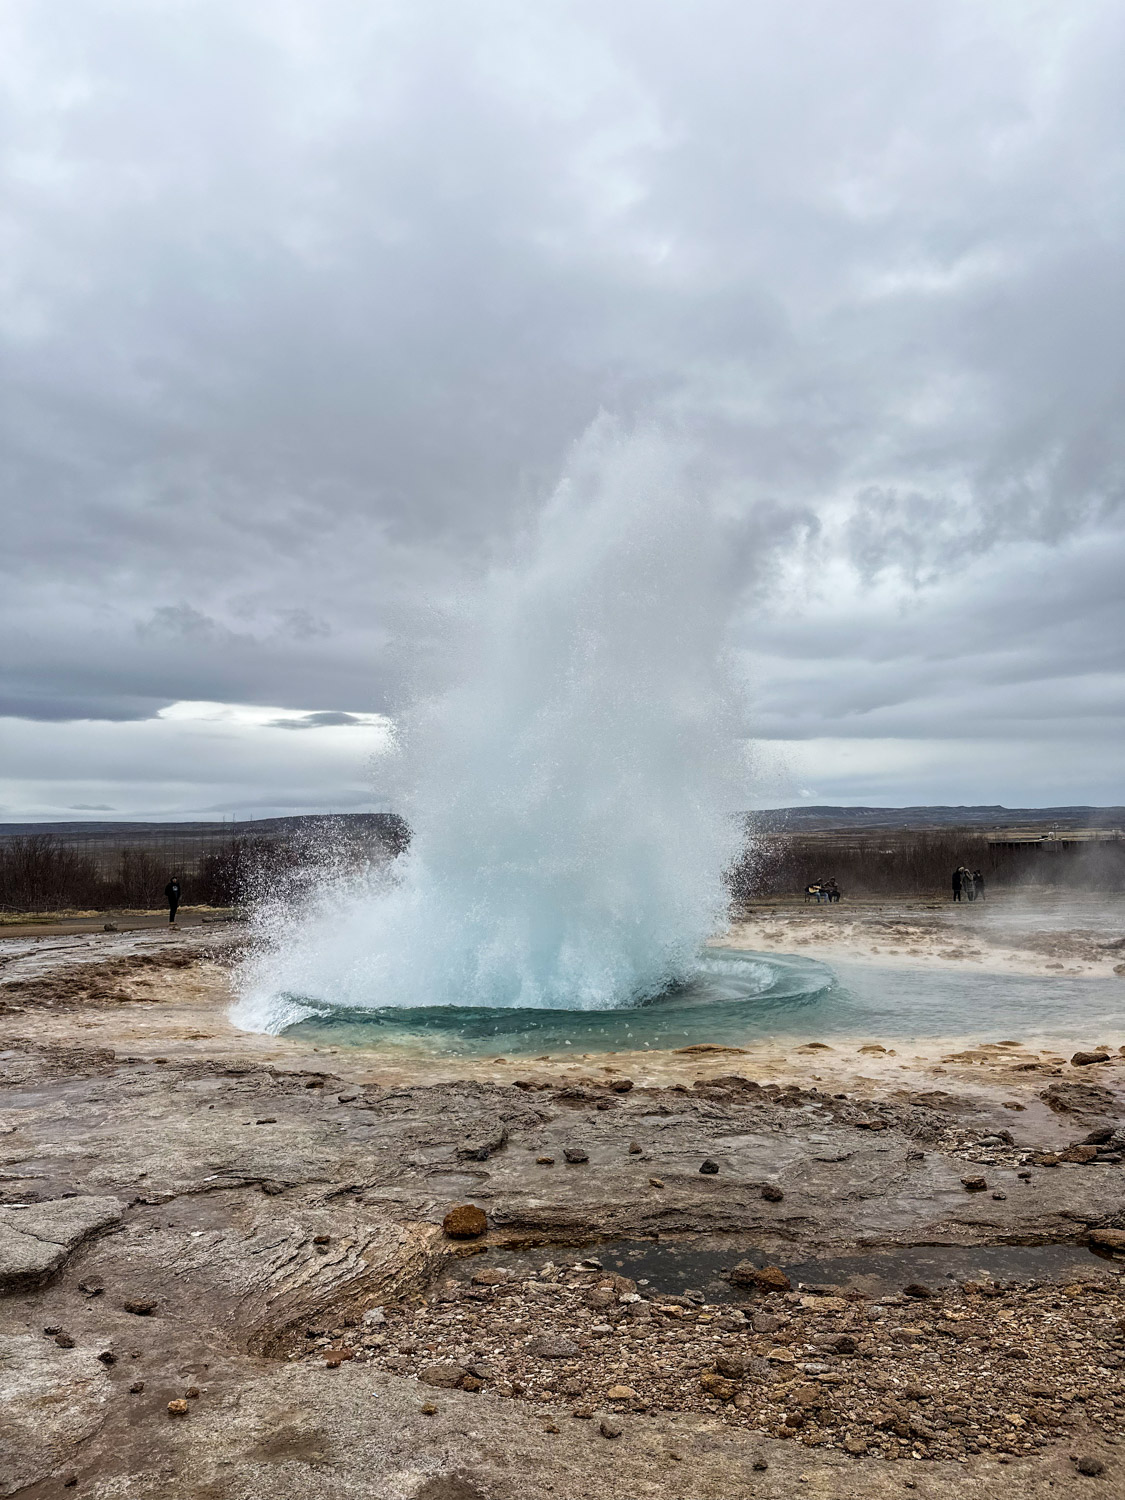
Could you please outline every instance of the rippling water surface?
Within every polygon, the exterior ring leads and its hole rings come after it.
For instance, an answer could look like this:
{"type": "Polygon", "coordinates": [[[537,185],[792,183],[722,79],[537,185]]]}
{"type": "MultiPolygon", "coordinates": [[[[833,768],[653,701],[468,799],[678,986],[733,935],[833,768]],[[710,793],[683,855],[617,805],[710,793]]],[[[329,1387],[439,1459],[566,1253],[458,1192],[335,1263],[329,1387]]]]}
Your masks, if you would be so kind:
{"type": "Polygon", "coordinates": [[[864,1039],[892,1042],[932,1038],[1046,1040],[1056,1043],[1118,1041],[1125,987],[1119,979],[1074,979],[918,968],[898,970],[859,964],[827,965],[811,958],[708,948],[690,980],[653,999],[622,1009],[597,1011],[506,1007],[353,1008],[322,1004],[296,993],[285,996],[298,1020],[285,1033],[325,1044],[401,1049],[440,1055],[533,1055],[543,1053],[669,1049],[701,1042],[735,1045],[762,1040],[794,1041],[864,1039]]]}

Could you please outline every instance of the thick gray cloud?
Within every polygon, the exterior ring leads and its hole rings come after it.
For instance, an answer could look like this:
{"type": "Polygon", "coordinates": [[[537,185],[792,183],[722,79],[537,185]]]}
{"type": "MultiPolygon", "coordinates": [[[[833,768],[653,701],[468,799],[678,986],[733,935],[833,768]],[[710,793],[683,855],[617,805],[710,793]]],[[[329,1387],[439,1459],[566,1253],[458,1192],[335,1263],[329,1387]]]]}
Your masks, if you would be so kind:
{"type": "MultiPolygon", "coordinates": [[[[347,729],[346,715],[392,708],[419,672],[442,610],[505,546],[554,481],[569,447],[601,410],[678,433],[737,505],[756,509],[762,552],[735,628],[753,683],[747,724],[777,743],[860,741],[939,747],[963,735],[996,748],[959,760],[956,786],[978,801],[1106,798],[1121,727],[1122,395],[1122,9],[1114,4],[755,0],[540,4],[262,0],[13,0],[0,23],[3,279],[0,283],[4,544],[0,552],[0,715],[38,722],[43,745],[67,719],[144,723],[176,701],[284,705],[274,724],[347,729]],[[1052,746],[1035,775],[1023,774],[1021,746],[1052,746]]],[[[200,756],[144,809],[210,807],[251,792],[200,756]]],[[[943,801],[941,775],[908,786],[910,772],[837,783],[839,796],[943,801]]],[[[293,767],[259,798],[280,807],[332,803],[293,767]]],[[[46,783],[13,777],[0,792],[6,816],[55,806],[46,783]]],[[[79,761],[53,770],[68,806],[104,801],[79,761]]]]}

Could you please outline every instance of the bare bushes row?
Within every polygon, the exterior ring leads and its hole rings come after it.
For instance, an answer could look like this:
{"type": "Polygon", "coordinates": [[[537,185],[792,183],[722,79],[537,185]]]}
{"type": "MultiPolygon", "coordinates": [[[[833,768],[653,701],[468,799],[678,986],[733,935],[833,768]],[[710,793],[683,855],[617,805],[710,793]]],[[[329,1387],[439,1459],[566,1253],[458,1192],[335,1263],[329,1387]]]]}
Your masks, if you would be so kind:
{"type": "Polygon", "coordinates": [[[1005,846],[972,832],[943,831],[899,834],[779,835],[755,842],[752,833],[746,852],[730,874],[732,891],[736,899],[799,893],[809,884],[834,879],[847,896],[951,895],[952,872],[963,865],[984,875],[985,890],[1038,886],[1114,892],[1125,892],[1125,842],[1088,843],[1074,846],[1046,845],[1005,846]]]}

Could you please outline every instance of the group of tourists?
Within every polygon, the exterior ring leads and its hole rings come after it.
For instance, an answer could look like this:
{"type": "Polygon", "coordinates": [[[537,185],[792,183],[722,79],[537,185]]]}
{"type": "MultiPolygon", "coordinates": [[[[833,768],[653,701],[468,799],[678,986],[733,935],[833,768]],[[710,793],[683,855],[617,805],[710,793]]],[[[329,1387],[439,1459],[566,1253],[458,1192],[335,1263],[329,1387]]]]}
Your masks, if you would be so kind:
{"type": "Polygon", "coordinates": [[[804,895],[806,904],[815,899],[817,904],[839,902],[841,898],[840,890],[834,878],[830,880],[811,883],[806,886],[804,895]]]}
{"type": "Polygon", "coordinates": [[[953,872],[952,881],[953,901],[958,902],[964,900],[973,901],[977,899],[984,899],[984,880],[981,871],[970,871],[966,866],[960,866],[953,872]]]}

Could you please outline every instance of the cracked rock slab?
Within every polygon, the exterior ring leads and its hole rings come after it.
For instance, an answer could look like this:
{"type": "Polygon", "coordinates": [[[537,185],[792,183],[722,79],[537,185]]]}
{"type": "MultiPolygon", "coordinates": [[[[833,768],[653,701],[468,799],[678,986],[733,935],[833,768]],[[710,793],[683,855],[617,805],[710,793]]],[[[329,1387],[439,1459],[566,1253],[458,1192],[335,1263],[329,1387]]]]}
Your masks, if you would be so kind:
{"type": "Polygon", "coordinates": [[[90,1237],[119,1222],[125,1210],[126,1204],[118,1198],[79,1196],[18,1207],[10,1206],[0,1208],[0,1294],[29,1289],[42,1285],[63,1266],[75,1249],[90,1237]]]}
{"type": "Polygon", "coordinates": [[[54,1343],[29,1335],[0,1337],[0,1496],[9,1496],[48,1476],[62,1464],[72,1462],[81,1444],[95,1435],[103,1423],[110,1385],[104,1368],[90,1352],[60,1350],[54,1343]]]}

